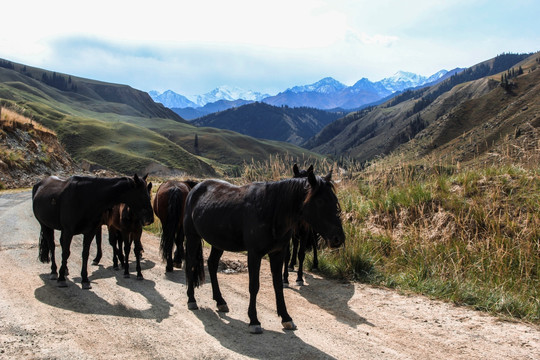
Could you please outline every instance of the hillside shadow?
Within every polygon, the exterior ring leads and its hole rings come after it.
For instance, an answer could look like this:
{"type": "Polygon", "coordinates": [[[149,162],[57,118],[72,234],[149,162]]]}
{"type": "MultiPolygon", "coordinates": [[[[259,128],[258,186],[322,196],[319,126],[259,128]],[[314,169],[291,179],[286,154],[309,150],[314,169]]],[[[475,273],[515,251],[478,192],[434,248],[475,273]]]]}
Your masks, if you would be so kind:
{"type": "Polygon", "coordinates": [[[318,306],[334,316],[336,320],[351,327],[356,328],[360,325],[366,325],[374,327],[375,325],[349,308],[348,303],[355,293],[355,288],[353,284],[336,282],[321,278],[315,278],[312,274],[304,273],[304,278],[308,284],[300,287],[293,287],[283,290],[288,291],[296,291],[309,302],[318,306]]]}
{"type": "Polygon", "coordinates": [[[222,346],[238,354],[251,358],[262,359],[280,359],[287,358],[296,359],[300,358],[313,359],[333,359],[335,358],[306,343],[296,335],[294,331],[285,331],[279,332],[265,329],[263,333],[257,335],[249,333],[248,323],[230,317],[225,313],[218,313],[208,308],[201,308],[192,312],[203,324],[206,332],[211,336],[220,342],[222,346]]]}
{"type": "MultiPolygon", "coordinates": [[[[124,317],[147,319],[155,319],[158,323],[169,317],[172,305],[156,290],[156,282],[145,279],[141,281],[136,279],[136,275],[132,273],[130,278],[123,278],[123,270],[115,270],[111,267],[106,268],[98,264],[98,269],[93,272],[89,278],[94,288],[100,286],[94,281],[99,279],[116,278],[116,284],[144,297],[151,306],[149,309],[141,310],[130,308],[121,303],[112,304],[99,296],[92,290],[83,290],[80,285],[81,280],[80,276],[67,279],[68,288],[58,288],[56,280],[49,280],[49,274],[41,274],[40,277],[44,284],[33,292],[37,300],[50,306],[79,313],[87,314],[108,315],[124,317]]],[[[156,266],[152,261],[146,260],[141,262],[144,277],[144,270],[156,266]]]]}

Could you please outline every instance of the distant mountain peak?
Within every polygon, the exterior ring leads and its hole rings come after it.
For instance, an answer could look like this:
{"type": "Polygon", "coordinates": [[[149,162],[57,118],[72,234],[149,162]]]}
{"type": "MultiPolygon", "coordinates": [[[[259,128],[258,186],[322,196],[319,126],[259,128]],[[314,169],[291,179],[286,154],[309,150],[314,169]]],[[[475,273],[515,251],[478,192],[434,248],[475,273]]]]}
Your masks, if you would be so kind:
{"type": "Polygon", "coordinates": [[[325,77],[317,82],[312,84],[300,86],[296,86],[287,90],[294,93],[313,92],[325,94],[330,94],[338,92],[342,90],[348,86],[336,80],[331,77],[325,77]]]}
{"type": "Polygon", "coordinates": [[[259,101],[265,98],[271,96],[264,93],[257,92],[250,90],[245,90],[241,88],[233,86],[222,85],[203,95],[189,96],[188,97],[192,102],[196,103],[198,107],[206,106],[206,104],[213,103],[220,100],[233,101],[238,100],[259,101]]]}

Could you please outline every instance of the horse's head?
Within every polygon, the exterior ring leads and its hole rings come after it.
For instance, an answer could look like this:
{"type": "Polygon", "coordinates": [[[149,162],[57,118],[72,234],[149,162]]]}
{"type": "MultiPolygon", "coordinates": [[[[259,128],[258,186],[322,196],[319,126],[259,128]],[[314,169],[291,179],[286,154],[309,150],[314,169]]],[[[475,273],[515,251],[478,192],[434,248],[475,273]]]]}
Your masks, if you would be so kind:
{"type": "Polygon", "coordinates": [[[313,165],[309,165],[311,166],[306,170],[302,169],[301,171],[298,167],[297,164],[294,164],[293,167],[294,178],[304,178],[308,176],[308,172],[310,171],[313,172],[313,165]]]}
{"type": "Polygon", "coordinates": [[[148,225],[154,222],[154,215],[151,203],[151,191],[152,183],[147,183],[146,181],[147,175],[141,178],[135,174],[132,180],[133,180],[129,198],[125,199],[125,203],[132,209],[134,218],[140,219],[142,225],[148,225]]]}
{"type": "Polygon", "coordinates": [[[345,235],[343,229],[340,215],[341,211],[339,203],[336,195],[334,186],[331,180],[332,171],[324,177],[315,176],[313,172],[313,166],[307,169],[307,180],[309,184],[309,192],[304,202],[303,211],[303,219],[318,233],[326,240],[330,247],[335,248],[341,246],[345,240],[345,235]]]}

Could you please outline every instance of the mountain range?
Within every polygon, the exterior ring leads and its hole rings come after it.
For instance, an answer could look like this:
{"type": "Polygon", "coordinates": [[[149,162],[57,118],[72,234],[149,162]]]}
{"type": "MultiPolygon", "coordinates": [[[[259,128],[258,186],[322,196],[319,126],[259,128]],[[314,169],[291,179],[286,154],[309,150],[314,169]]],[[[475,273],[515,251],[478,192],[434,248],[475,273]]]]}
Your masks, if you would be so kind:
{"type": "MultiPolygon", "coordinates": [[[[125,85],[106,83],[31,67],[0,59],[0,105],[25,116],[55,131],[59,139],[72,158],[89,166],[100,166],[127,174],[139,173],[192,174],[199,176],[238,173],[238,166],[247,161],[265,161],[270,154],[287,154],[293,158],[330,156],[335,159],[348,159],[363,163],[375,158],[395,155],[396,161],[408,161],[415,163],[486,161],[498,161],[512,152],[528,160],[528,154],[537,152],[540,128],[540,53],[532,54],[503,54],[453,74],[446,73],[431,86],[423,85],[395,93],[378,104],[340,114],[337,120],[330,119],[328,124],[299,147],[286,142],[264,140],[213,127],[197,127],[185,121],[170,109],[153,101],[148,94],[125,85]]],[[[241,116],[228,116],[229,127],[249,125],[250,129],[269,134],[278,124],[289,142],[304,136],[301,132],[285,134],[288,130],[296,131],[305,125],[312,126],[311,116],[318,119],[321,115],[301,115],[295,120],[288,106],[273,106],[261,102],[247,105],[222,113],[248,116],[251,123],[241,116]],[[262,115],[277,112],[275,117],[262,115]],[[251,114],[244,110],[253,108],[251,114]]],[[[291,94],[337,94],[349,89],[325,78],[324,86],[289,88],[291,94]]],[[[377,86],[363,78],[353,87],[360,92],[361,85],[377,90],[377,86]]]]}
{"type": "Polygon", "coordinates": [[[148,93],[156,101],[172,109],[185,119],[189,120],[215,112],[224,110],[251,102],[259,101],[276,106],[303,107],[310,107],[327,110],[332,109],[357,109],[385,98],[393,94],[412,88],[433,85],[462,70],[457,68],[451,71],[442,70],[428,77],[404,71],[399,71],[391,77],[385,78],[377,82],[371,82],[368,78],[363,78],[350,87],[330,77],[326,77],[312,84],[295,86],[272,96],[258,92],[246,91],[236,87],[221,86],[206,94],[197,96],[187,97],[168,90],[161,94],[155,90],[148,93]],[[220,101],[218,106],[209,105],[220,101]]]}

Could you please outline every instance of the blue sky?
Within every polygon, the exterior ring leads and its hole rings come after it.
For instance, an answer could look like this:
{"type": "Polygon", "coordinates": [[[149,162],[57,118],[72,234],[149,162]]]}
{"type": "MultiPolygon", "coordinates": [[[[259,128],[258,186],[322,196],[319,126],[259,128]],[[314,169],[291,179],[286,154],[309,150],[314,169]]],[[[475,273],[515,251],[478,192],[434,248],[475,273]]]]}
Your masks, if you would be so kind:
{"type": "Polygon", "coordinates": [[[170,89],[184,95],[204,94],[223,84],[273,94],[293,86],[309,84],[329,76],[350,86],[363,77],[376,81],[402,70],[428,76],[440,70],[471,66],[505,52],[532,52],[540,50],[540,1],[532,0],[493,1],[481,0],[421,0],[401,1],[379,0],[289,0],[259,1],[255,0],[139,1],[17,1],[3,2],[0,20],[0,58],[50,70],[103,81],[125,84],[144,91],[170,89]]]}

